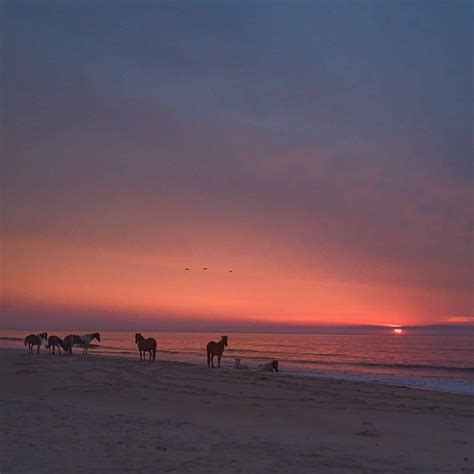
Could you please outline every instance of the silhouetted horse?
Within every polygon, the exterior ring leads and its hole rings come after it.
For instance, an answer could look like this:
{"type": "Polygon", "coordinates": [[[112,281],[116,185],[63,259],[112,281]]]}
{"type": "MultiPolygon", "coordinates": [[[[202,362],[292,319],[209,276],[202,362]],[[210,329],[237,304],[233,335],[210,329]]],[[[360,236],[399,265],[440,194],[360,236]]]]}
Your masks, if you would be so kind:
{"type": "Polygon", "coordinates": [[[31,354],[33,353],[33,347],[37,345],[37,354],[39,354],[41,344],[46,344],[48,336],[46,331],[42,333],[36,335],[32,334],[31,334],[26,337],[25,336],[24,342],[25,348],[28,344],[28,353],[31,354]]]}
{"type": "Polygon", "coordinates": [[[61,352],[60,348],[63,347],[63,340],[57,336],[51,335],[48,339],[48,343],[46,347],[49,349],[49,354],[55,354],[55,348],[59,349],[58,350],[58,353],[61,354],[61,352]]]}
{"type": "Polygon", "coordinates": [[[209,368],[211,364],[214,369],[213,359],[216,354],[218,358],[218,367],[220,367],[221,359],[224,349],[228,344],[228,336],[222,336],[220,341],[217,343],[214,341],[209,342],[207,345],[207,363],[209,368]]]}
{"type": "Polygon", "coordinates": [[[146,360],[145,352],[149,352],[149,361],[156,360],[157,341],[153,338],[145,338],[141,333],[136,333],[135,338],[135,342],[138,346],[140,354],[140,360],[146,360]],[[143,352],[143,358],[141,357],[143,352]]]}
{"type": "Polygon", "coordinates": [[[63,339],[63,343],[62,346],[64,350],[66,355],[72,355],[73,353],[72,349],[75,344],[77,344],[82,345],[82,341],[80,337],[76,335],[70,334],[63,339]]]}
{"type": "Polygon", "coordinates": [[[96,333],[87,334],[79,336],[78,337],[80,338],[82,347],[83,347],[83,354],[88,354],[88,349],[92,340],[96,338],[99,343],[100,341],[100,335],[97,331],[96,333]]]}

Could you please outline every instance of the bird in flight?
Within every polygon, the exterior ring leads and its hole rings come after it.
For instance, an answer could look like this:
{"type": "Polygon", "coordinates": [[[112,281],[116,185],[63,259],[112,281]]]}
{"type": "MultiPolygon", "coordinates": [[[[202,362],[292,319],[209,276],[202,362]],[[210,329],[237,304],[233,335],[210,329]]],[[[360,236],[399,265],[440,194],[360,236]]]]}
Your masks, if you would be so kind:
{"type": "MultiPolygon", "coordinates": [[[[208,267],[203,267],[203,270],[208,270],[208,267]]],[[[189,268],[185,268],[186,271],[188,271],[191,269],[189,268]]],[[[231,273],[234,271],[232,270],[228,270],[229,273],[231,273]]]]}

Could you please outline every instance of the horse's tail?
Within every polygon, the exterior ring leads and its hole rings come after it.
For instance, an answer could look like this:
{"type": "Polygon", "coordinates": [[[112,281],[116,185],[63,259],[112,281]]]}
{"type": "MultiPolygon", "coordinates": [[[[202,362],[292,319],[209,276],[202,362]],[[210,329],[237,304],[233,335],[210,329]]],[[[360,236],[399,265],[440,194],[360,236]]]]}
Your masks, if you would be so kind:
{"type": "Polygon", "coordinates": [[[153,360],[157,359],[156,358],[156,352],[157,350],[156,345],[153,349],[153,360]]]}
{"type": "Polygon", "coordinates": [[[209,347],[207,350],[207,364],[209,368],[210,365],[211,354],[210,352],[209,347]]]}

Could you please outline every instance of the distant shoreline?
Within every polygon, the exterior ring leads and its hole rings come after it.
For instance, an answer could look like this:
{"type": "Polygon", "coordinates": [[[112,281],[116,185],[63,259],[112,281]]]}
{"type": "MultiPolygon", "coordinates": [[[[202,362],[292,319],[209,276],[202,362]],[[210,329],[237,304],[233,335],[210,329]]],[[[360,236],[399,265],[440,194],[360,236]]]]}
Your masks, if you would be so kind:
{"type": "MultiPolygon", "coordinates": [[[[130,323],[130,328],[109,329],[106,324],[101,330],[110,332],[125,333],[134,333],[138,330],[151,332],[166,333],[219,334],[223,332],[231,334],[266,334],[289,335],[314,335],[349,336],[353,335],[360,336],[382,336],[391,335],[395,327],[404,329],[404,337],[413,336],[441,336],[446,335],[463,337],[474,336],[474,324],[438,324],[422,326],[399,325],[395,326],[369,325],[342,325],[283,326],[261,325],[257,322],[250,330],[244,326],[240,328],[224,323],[217,328],[213,327],[207,327],[195,329],[161,327],[142,321],[135,323],[130,323]]],[[[56,332],[89,332],[97,330],[97,325],[85,326],[75,326],[70,329],[45,325],[53,328],[47,329],[40,327],[35,329],[20,327],[0,327],[0,332],[18,331],[31,332],[41,332],[45,330],[56,332]]]]}
{"type": "MultiPolygon", "coordinates": [[[[296,379],[313,379],[332,382],[336,381],[377,386],[394,387],[412,390],[418,390],[435,393],[445,394],[460,395],[474,397],[474,385],[471,391],[458,391],[428,387],[412,386],[402,383],[398,383],[380,380],[367,380],[363,378],[357,378],[334,374],[330,375],[323,374],[319,374],[309,371],[304,371],[292,369],[286,369],[283,365],[278,376],[283,377],[289,380],[296,379]]],[[[136,354],[132,352],[119,354],[113,353],[95,352],[95,349],[90,349],[89,356],[83,356],[80,351],[81,350],[78,346],[72,358],[91,358],[128,360],[138,360],[138,351],[136,354]]],[[[206,367],[205,362],[201,363],[191,360],[184,361],[167,359],[159,357],[160,353],[167,352],[158,350],[158,360],[163,364],[180,365],[192,367],[206,367]]],[[[233,358],[223,356],[223,366],[220,370],[232,370],[233,358]]],[[[40,352],[39,357],[46,357],[50,358],[63,357],[69,358],[63,354],[59,355],[49,355],[43,347],[40,352]]],[[[27,351],[20,348],[6,348],[0,347],[0,353],[9,351],[21,353],[27,351]]],[[[259,373],[253,368],[244,372],[253,373],[259,373]]],[[[30,358],[38,357],[38,354],[32,354],[30,358]]]]}

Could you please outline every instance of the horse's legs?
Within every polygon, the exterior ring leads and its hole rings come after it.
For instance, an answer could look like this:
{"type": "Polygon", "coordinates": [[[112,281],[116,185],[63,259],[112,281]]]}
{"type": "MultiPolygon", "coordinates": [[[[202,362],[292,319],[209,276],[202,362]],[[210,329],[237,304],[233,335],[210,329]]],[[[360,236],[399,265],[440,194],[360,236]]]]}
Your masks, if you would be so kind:
{"type": "Polygon", "coordinates": [[[215,367],[213,362],[214,356],[214,354],[212,354],[211,357],[211,363],[213,369],[215,367]]]}
{"type": "Polygon", "coordinates": [[[219,369],[221,365],[221,360],[222,354],[218,354],[218,365],[219,369]]]}
{"type": "Polygon", "coordinates": [[[152,359],[152,350],[149,350],[149,360],[151,363],[152,359]]]}
{"type": "Polygon", "coordinates": [[[39,354],[40,350],[40,344],[38,344],[37,347],[37,354],[39,354]]]}

